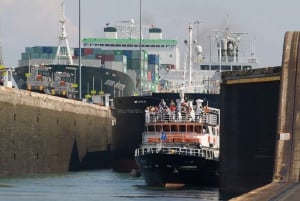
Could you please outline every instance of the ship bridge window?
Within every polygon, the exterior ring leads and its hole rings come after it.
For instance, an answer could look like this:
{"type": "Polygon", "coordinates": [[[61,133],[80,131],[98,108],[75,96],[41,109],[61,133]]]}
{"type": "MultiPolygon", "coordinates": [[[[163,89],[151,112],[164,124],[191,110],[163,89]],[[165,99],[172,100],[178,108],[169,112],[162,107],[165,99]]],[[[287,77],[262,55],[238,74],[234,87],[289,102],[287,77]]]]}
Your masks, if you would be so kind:
{"type": "Polygon", "coordinates": [[[230,71],[231,70],[231,66],[227,65],[223,65],[222,67],[222,71],[230,71]]]}
{"type": "Polygon", "coordinates": [[[127,44],[127,47],[133,47],[133,45],[131,44],[127,44]]]}
{"type": "Polygon", "coordinates": [[[201,65],[200,68],[202,70],[209,70],[209,65],[201,65]]]}
{"type": "Polygon", "coordinates": [[[243,70],[251,69],[251,66],[245,65],[244,67],[243,65],[243,70]]]}
{"type": "Polygon", "coordinates": [[[218,65],[212,65],[211,68],[211,70],[220,70],[220,66],[218,65]]]}
{"type": "Polygon", "coordinates": [[[234,65],[233,67],[232,65],[232,70],[241,70],[241,66],[239,64],[238,66],[234,65]]]}
{"type": "Polygon", "coordinates": [[[151,45],[151,47],[155,47],[155,45],[151,45]]]}
{"type": "Polygon", "coordinates": [[[138,47],[140,45],[134,45],[134,47],[138,47]]]}
{"type": "Polygon", "coordinates": [[[182,132],[186,132],[186,126],[184,125],[180,125],[179,127],[179,131],[182,132]]]}
{"type": "Polygon", "coordinates": [[[179,130],[177,125],[171,125],[171,131],[174,132],[178,132],[179,130]]]}

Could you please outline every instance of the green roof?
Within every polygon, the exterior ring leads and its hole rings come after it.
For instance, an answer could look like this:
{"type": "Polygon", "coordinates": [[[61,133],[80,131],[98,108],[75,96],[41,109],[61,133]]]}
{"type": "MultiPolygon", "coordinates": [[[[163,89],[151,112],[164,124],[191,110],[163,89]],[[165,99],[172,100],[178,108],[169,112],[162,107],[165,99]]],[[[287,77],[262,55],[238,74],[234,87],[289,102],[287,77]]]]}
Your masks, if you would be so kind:
{"type": "MultiPolygon", "coordinates": [[[[85,38],[81,41],[84,43],[93,43],[112,44],[139,44],[141,40],[137,39],[119,39],[101,38],[85,38]]],[[[143,44],[141,45],[177,45],[177,40],[163,39],[142,39],[141,43],[143,44]]]]}

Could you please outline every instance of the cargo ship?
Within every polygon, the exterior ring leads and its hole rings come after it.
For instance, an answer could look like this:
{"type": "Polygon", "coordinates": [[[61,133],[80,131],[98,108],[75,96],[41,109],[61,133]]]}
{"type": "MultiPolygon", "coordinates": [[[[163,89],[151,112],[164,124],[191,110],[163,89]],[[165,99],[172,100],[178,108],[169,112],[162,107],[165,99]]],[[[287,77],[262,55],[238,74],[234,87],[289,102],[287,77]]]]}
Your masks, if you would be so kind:
{"type": "Polygon", "coordinates": [[[142,134],[142,142],[135,151],[135,159],[147,185],[152,186],[177,187],[182,187],[188,185],[217,186],[219,177],[219,164],[220,132],[219,126],[220,120],[220,109],[213,108],[208,105],[208,100],[196,99],[198,100],[185,99],[182,92],[180,98],[167,105],[163,98],[157,106],[149,105],[145,111],[145,129],[142,134]]]}
{"type": "Polygon", "coordinates": [[[138,29],[133,20],[128,21],[122,21],[114,26],[106,26],[104,29],[104,38],[82,38],[83,48],[69,48],[67,40],[67,36],[64,25],[62,25],[62,32],[59,37],[59,46],[42,46],[26,47],[25,52],[21,53],[21,58],[18,66],[14,70],[15,87],[26,89],[26,76],[30,72],[32,67],[38,65],[43,65],[51,67],[51,73],[58,71],[63,71],[72,72],[76,77],[75,81],[79,86],[79,80],[81,78],[81,88],[83,95],[93,95],[91,92],[110,94],[112,98],[123,96],[127,96],[140,95],[151,92],[160,92],[162,87],[159,75],[159,67],[164,66],[171,66],[176,69],[176,64],[179,63],[179,52],[177,44],[177,40],[165,39],[162,38],[162,31],[160,28],[147,26],[148,30],[148,38],[145,38],[140,41],[134,33],[138,29]],[[79,57],[80,57],[82,66],[82,73],[79,79],[79,57]],[[141,51],[138,47],[144,48],[141,51]],[[126,27],[131,29],[124,30],[126,27]]]}

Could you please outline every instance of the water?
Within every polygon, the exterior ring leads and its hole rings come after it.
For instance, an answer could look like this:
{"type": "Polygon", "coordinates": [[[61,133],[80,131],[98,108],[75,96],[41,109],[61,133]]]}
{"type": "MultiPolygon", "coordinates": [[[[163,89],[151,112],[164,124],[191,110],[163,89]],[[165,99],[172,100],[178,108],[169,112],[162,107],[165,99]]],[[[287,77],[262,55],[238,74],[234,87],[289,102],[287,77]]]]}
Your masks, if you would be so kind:
{"type": "Polygon", "coordinates": [[[135,200],[142,201],[156,200],[163,201],[179,201],[183,200],[188,201],[196,201],[223,200],[217,188],[195,188],[171,189],[147,187],[143,181],[142,177],[136,178],[127,173],[118,173],[111,170],[97,170],[99,171],[71,172],[66,174],[44,175],[37,175],[14,178],[0,178],[0,201],[83,201],[131,201],[135,200]]]}

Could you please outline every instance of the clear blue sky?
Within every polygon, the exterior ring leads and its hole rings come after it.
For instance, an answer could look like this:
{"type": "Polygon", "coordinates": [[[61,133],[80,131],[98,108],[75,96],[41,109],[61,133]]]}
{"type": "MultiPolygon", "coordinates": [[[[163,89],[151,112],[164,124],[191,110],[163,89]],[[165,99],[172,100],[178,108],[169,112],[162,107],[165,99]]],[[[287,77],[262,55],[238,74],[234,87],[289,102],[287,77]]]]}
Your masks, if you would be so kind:
{"type": "MultiPolygon", "coordinates": [[[[187,38],[187,27],[189,23],[197,20],[205,22],[200,25],[200,41],[204,51],[208,51],[208,34],[211,29],[224,29],[226,21],[226,15],[229,15],[230,27],[232,31],[244,32],[249,33],[244,36],[242,43],[250,45],[255,37],[256,50],[256,54],[260,59],[262,67],[281,65],[283,43],[285,31],[295,31],[300,30],[300,0],[273,1],[251,0],[246,1],[236,0],[142,0],[142,22],[148,24],[153,24],[163,29],[163,33],[165,38],[177,39],[180,44],[187,38]]],[[[58,19],[61,15],[61,0],[0,0],[0,41],[2,45],[3,57],[6,66],[15,66],[26,46],[32,46],[43,45],[56,46],[58,42],[57,36],[60,31],[60,25],[58,19]]],[[[106,22],[115,23],[121,20],[127,20],[133,18],[138,24],[139,20],[139,4],[140,0],[81,0],[82,20],[82,37],[103,37],[103,29],[106,22]]],[[[74,47],[78,46],[78,0],[65,0],[65,14],[67,18],[67,31],[69,35],[70,46],[74,47]]]]}

